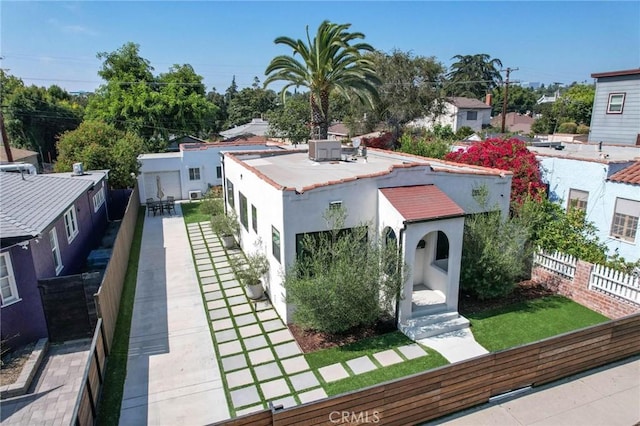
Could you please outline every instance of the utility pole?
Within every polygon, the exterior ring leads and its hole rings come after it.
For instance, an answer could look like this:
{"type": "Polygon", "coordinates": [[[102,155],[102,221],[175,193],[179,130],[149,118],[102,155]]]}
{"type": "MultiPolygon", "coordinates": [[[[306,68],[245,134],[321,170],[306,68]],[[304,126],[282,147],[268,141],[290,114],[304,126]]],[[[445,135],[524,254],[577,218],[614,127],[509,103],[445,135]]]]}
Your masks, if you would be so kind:
{"type": "Polygon", "coordinates": [[[510,81],[509,79],[511,71],[516,71],[520,68],[509,68],[509,66],[506,70],[506,74],[505,87],[503,101],[502,113],[501,128],[501,133],[505,134],[506,113],[508,97],[508,89],[510,81]]]}
{"type": "Polygon", "coordinates": [[[2,111],[0,109],[0,134],[8,162],[11,163],[13,162],[13,159],[11,150],[4,123],[4,119],[2,111]]]}

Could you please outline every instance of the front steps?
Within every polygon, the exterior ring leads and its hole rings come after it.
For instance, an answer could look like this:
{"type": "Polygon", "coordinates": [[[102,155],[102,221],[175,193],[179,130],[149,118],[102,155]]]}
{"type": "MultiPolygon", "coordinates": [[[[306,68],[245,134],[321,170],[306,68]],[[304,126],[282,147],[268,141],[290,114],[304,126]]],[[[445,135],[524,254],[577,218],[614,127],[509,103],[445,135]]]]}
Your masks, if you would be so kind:
{"type": "Polygon", "coordinates": [[[469,327],[469,321],[456,311],[444,311],[415,317],[400,324],[399,329],[406,335],[414,341],[454,331],[465,329],[469,327]]]}

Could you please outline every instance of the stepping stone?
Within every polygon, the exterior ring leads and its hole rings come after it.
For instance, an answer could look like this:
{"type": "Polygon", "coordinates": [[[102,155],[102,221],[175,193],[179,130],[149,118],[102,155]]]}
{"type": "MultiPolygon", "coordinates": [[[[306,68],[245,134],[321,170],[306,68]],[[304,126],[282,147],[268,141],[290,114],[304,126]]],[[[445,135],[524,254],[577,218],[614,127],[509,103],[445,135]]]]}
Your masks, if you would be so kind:
{"type": "Polygon", "coordinates": [[[218,345],[218,351],[221,356],[225,356],[242,352],[242,347],[239,341],[230,341],[232,342],[223,343],[218,345]]]}
{"type": "Polygon", "coordinates": [[[207,255],[206,257],[198,258],[196,258],[196,264],[199,265],[204,265],[208,264],[211,265],[211,260],[210,260],[207,255]]]}
{"type": "Polygon", "coordinates": [[[225,374],[227,382],[229,388],[233,388],[253,383],[254,379],[249,368],[244,369],[228,373],[225,374]]]}
{"type": "Polygon", "coordinates": [[[270,320],[262,323],[263,328],[268,332],[281,329],[285,327],[284,326],[283,322],[279,319],[275,319],[277,320],[270,320]]]}
{"type": "Polygon", "coordinates": [[[227,297],[227,302],[228,300],[229,305],[237,305],[245,303],[247,303],[247,298],[243,295],[241,296],[237,296],[227,297]]]}
{"type": "Polygon", "coordinates": [[[262,364],[274,360],[274,356],[270,348],[266,348],[260,349],[248,352],[248,355],[252,365],[262,364]]]}
{"type": "Polygon", "coordinates": [[[313,372],[309,371],[291,376],[288,377],[294,389],[298,391],[315,387],[319,386],[320,384],[313,372]]]}
{"type": "Polygon", "coordinates": [[[288,329],[285,329],[277,331],[268,333],[268,337],[272,344],[277,344],[289,341],[293,341],[294,339],[291,333],[288,329]]]}
{"type": "Polygon", "coordinates": [[[277,312],[273,309],[268,309],[270,310],[266,310],[258,312],[258,318],[262,321],[267,321],[273,319],[279,319],[277,312]]]}
{"type": "Polygon", "coordinates": [[[222,308],[226,308],[226,303],[223,299],[220,299],[216,300],[207,302],[207,308],[210,310],[218,309],[222,308]]]}
{"type": "Polygon", "coordinates": [[[225,290],[225,294],[227,297],[234,296],[244,296],[244,291],[242,287],[233,287],[235,288],[227,289],[225,290]]]}
{"type": "Polygon", "coordinates": [[[304,356],[297,356],[297,357],[281,360],[281,363],[284,369],[287,374],[293,374],[302,371],[309,370],[310,368],[304,356]]]}
{"type": "Polygon", "coordinates": [[[285,380],[283,379],[278,379],[268,382],[264,382],[259,385],[266,400],[273,399],[277,397],[286,395],[291,393],[291,392],[285,380]]]}
{"type": "Polygon", "coordinates": [[[254,367],[254,372],[258,381],[264,381],[278,377],[282,377],[282,372],[280,368],[276,362],[265,364],[254,367]]]}
{"type": "Polygon", "coordinates": [[[355,374],[360,374],[371,371],[375,370],[377,367],[368,356],[364,356],[357,358],[345,362],[348,366],[353,372],[355,374]]]}
{"type": "Polygon", "coordinates": [[[229,289],[240,286],[239,282],[233,278],[229,279],[228,277],[226,281],[222,276],[220,278],[221,284],[224,289],[229,289]]]}
{"type": "Polygon", "coordinates": [[[199,275],[201,278],[206,277],[215,277],[215,272],[212,268],[211,270],[208,270],[199,272],[199,275]]]}
{"type": "Polygon", "coordinates": [[[210,262],[207,264],[202,264],[197,266],[198,271],[201,272],[212,270],[213,270],[213,266],[210,262]]]}
{"type": "Polygon", "coordinates": [[[223,255],[225,257],[219,257],[216,253],[215,260],[215,265],[217,270],[218,270],[230,267],[230,266],[229,262],[225,259],[228,259],[223,255]]]}
{"type": "Polygon", "coordinates": [[[242,416],[256,412],[264,410],[264,406],[261,404],[257,405],[255,405],[244,409],[238,410],[236,410],[236,416],[238,417],[242,416]]]}
{"type": "Polygon", "coordinates": [[[217,320],[222,319],[229,318],[229,312],[225,307],[224,309],[220,309],[210,310],[209,312],[209,316],[211,320],[217,320]]]}
{"type": "Polygon", "coordinates": [[[260,311],[273,309],[273,307],[268,299],[263,300],[254,302],[254,306],[256,311],[260,311]]]}
{"type": "Polygon", "coordinates": [[[201,282],[202,285],[209,285],[213,284],[218,285],[218,282],[217,277],[213,276],[211,277],[207,277],[201,278],[200,282],[201,282]]]}
{"type": "Polygon", "coordinates": [[[212,292],[205,293],[205,299],[208,301],[216,300],[224,298],[221,291],[214,291],[212,292]]]}
{"type": "Polygon", "coordinates": [[[261,334],[263,332],[262,331],[258,325],[259,324],[252,324],[250,325],[244,326],[239,328],[240,335],[243,337],[249,337],[261,334]]]}
{"type": "Polygon", "coordinates": [[[341,363],[338,363],[319,368],[318,371],[324,380],[328,383],[343,379],[349,377],[349,374],[342,365],[341,363]]]}
{"type": "Polygon", "coordinates": [[[427,355],[427,352],[419,345],[415,343],[395,348],[403,355],[409,360],[421,357],[427,355]]]}
{"type": "Polygon", "coordinates": [[[212,284],[214,283],[210,284],[207,284],[202,286],[202,289],[203,293],[209,293],[215,291],[220,291],[220,288],[218,284],[212,284]]]}
{"type": "Polygon", "coordinates": [[[237,339],[237,337],[236,333],[234,329],[229,329],[227,330],[220,331],[214,333],[216,342],[221,343],[237,339]]]}
{"type": "Polygon", "coordinates": [[[234,355],[227,357],[221,358],[223,369],[226,373],[227,372],[247,367],[247,362],[244,354],[237,354],[239,355],[234,355]]]}
{"type": "Polygon", "coordinates": [[[224,319],[223,319],[212,321],[212,326],[215,332],[216,331],[222,330],[226,329],[233,328],[233,324],[230,318],[226,318],[224,319]]]}
{"type": "Polygon", "coordinates": [[[216,268],[220,276],[221,275],[226,274],[233,273],[233,271],[231,267],[230,266],[218,267],[218,263],[216,266],[217,266],[216,268]]]}
{"type": "Polygon", "coordinates": [[[234,316],[237,315],[245,314],[251,312],[252,312],[252,310],[251,306],[247,303],[245,304],[237,305],[231,307],[231,310],[234,316]]]}
{"type": "Polygon", "coordinates": [[[223,281],[235,281],[235,277],[233,273],[226,273],[224,274],[219,274],[220,280],[223,281]]]}
{"type": "Polygon", "coordinates": [[[274,347],[275,351],[279,358],[286,358],[301,354],[300,350],[295,342],[291,342],[275,346],[274,347]]]}
{"type": "Polygon", "coordinates": [[[246,349],[249,350],[257,349],[268,345],[265,337],[263,335],[259,335],[257,336],[252,337],[244,339],[243,340],[246,349]]]}
{"type": "Polygon", "coordinates": [[[277,406],[281,405],[283,409],[284,408],[288,408],[296,406],[297,404],[294,397],[293,396],[290,396],[282,398],[272,401],[273,405],[273,406],[277,406]]]}
{"type": "Polygon", "coordinates": [[[209,255],[206,249],[201,249],[197,250],[194,250],[194,258],[197,259],[204,259],[209,260],[209,255]]]}
{"type": "Polygon", "coordinates": [[[231,399],[234,407],[240,407],[250,405],[261,401],[255,385],[250,386],[233,391],[230,392],[231,399]]]}
{"type": "Polygon", "coordinates": [[[255,323],[257,322],[255,315],[253,313],[249,313],[249,314],[242,315],[234,317],[234,318],[236,325],[240,327],[243,326],[255,323]]]}
{"type": "Polygon", "coordinates": [[[322,399],[327,398],[326,392],[322,388],[318,388],[303,393],[299,393],[298,396],[302,404],[322,399]]]}
{"type": "Polygon", "coordinates": [[[403,362],[403,359],[392,349],[387,350],[373,354],[373,357],[383,366],[387,366],[403,362]]]}

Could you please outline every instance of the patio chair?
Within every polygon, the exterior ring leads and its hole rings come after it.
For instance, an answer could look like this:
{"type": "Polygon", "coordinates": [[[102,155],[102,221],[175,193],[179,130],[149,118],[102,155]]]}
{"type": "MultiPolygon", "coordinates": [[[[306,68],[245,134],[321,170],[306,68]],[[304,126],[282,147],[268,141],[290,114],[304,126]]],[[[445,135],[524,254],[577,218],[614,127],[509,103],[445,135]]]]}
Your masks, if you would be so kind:
{"type": "Polygon", "coordinates": [[[152,198],[148,198],[146,199],[147,213],[148,217],[152,211],[154,215],[155,216],[157,212],[161,210],[161,208],[160,203],[156,201],[152,198]]]}
{"type": "Polygon", "coordinates": [[[167,196],[166,202],[164,204],[164,209],[167,210],[170,215],[171,215],[172,210],[175,214],[175,197],[173,196],[167,196]]]}

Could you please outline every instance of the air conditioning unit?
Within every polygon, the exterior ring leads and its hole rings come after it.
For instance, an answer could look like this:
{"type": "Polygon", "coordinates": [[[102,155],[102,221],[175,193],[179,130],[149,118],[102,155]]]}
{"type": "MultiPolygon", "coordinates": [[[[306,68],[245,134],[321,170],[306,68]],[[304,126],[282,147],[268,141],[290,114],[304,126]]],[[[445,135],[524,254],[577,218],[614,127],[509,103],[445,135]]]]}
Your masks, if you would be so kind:
{"type": "Polygon", "coordinates": [[[314,161],[332,161],[341,159],[341,142],[338,140],[311,140],[308,142],[309,148],[309,158],[314,161]]]}
{"type": "Polygon", "coordinates": [[[194,200],[201,199],[202,197],[202,191],[200,190],[195,190],[193,191],[189,191],[189,198],[190,200],[194,200]]]}

